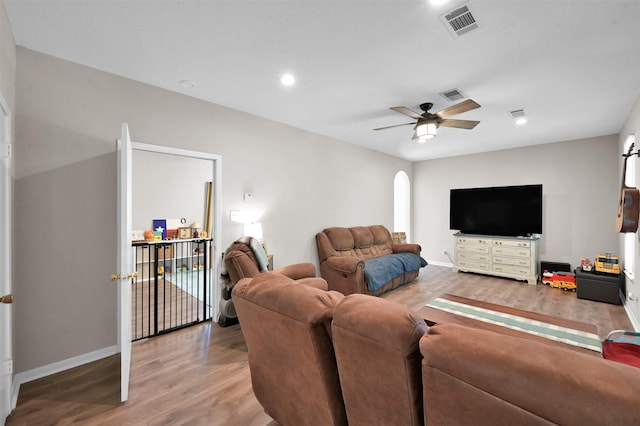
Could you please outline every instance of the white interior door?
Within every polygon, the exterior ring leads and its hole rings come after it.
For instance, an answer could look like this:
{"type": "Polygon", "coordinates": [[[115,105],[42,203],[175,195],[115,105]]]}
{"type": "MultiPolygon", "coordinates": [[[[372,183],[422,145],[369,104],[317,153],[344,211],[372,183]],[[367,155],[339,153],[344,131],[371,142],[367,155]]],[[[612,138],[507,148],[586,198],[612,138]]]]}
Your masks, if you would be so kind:
{"type": "Polygon", "coordinates": [[[127,123],[122,123],[121,136],[117,143],[118,159],[118,192],[117,247],[117,275],[116,280],[118,284],[118,319],[117,323],[119,342],[119,347],[121,355],[121,401],[125,402],[128,398],[131,358],[131,285],[133,269],[132,260],[131,231],[131,202],[132,146],[127,123]]]}
{"type": "Polygon", "coordinates": [[[0,223],[0,366],[0,423],[4,425],[6,418],[10,413],[13,407],[11,392],[13,376],[12,359],[12,320],[11,303],[13,299],[12,293],[11,248],[12,244],[11,229],[11,212],[12,166],[10,120],[10,112],[2,96],[0,95],[0,223]]]}

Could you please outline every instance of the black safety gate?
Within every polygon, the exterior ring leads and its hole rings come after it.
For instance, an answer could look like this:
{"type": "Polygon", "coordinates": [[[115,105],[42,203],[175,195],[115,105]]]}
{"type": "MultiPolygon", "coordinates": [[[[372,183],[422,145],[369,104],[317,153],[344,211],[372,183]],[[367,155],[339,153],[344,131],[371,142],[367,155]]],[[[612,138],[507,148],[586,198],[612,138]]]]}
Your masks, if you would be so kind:
{"type": "Polygon", "coordinates": [[[211,271],[210,255],[212,246],[212,238],[203,239],[171,240],[140,242],[133,243],[133,263],[136,267],[137,275],[132,282],[132,341],[143,339],[176,330],[202,322],[210,320],[212,315],[210,287],[211,271]]]}

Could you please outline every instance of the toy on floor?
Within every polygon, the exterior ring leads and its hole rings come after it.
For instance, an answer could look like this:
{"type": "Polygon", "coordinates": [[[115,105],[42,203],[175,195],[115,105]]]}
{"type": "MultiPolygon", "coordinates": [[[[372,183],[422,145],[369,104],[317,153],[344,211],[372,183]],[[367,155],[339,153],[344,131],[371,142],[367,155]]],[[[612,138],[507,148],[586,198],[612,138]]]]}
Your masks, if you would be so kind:
{"type": "Polygon", "coordinates": [[[549,272],[546,269],[542,275],[542,283],[551,287],[558,288],[567,291],[576,291],[576,280],[574,274],[567,272],[549,272]]]}

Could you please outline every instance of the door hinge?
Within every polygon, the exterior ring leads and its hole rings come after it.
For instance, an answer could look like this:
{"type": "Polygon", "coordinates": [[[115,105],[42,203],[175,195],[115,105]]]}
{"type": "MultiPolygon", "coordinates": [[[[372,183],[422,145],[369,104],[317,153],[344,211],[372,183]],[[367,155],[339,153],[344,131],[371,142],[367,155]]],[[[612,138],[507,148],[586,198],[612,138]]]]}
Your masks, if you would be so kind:
{"type": "Polygon", "coordinates": [[[12,144],[2,144],[2,149],[0,153],[0,158],[11,158],[12,156],[12,144]]]}
{"type": "Polygon", "coordinates": [[[13,364],[12,359],[8,359],[1,362],[0,367],[0,375],[11,375],[13,372],[13,364]]]}

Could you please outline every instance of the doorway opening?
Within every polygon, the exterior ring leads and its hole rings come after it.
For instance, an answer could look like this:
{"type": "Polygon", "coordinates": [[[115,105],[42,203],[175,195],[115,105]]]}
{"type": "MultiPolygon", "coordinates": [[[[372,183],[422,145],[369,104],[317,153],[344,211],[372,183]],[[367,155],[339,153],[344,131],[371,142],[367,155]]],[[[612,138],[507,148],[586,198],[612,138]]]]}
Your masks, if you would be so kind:
{"type": "Polygon", "coordinates": [[[212,319],[212,292],[216,288],[211,286],[213,274],[212,253],[212,178],[215,168],[210,160],[172,154],[133,150],[132,155],[132,255],[136,276],[132,281],[131,339],[135,341],[173,331],[212,319]]]}

